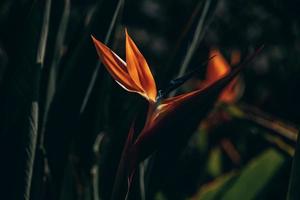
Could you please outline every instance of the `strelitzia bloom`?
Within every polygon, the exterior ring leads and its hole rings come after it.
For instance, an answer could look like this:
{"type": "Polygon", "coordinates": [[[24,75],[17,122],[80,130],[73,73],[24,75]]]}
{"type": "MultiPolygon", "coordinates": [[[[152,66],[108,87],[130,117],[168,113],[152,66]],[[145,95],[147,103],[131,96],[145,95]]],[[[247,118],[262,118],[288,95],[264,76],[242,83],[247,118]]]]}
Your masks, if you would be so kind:
{"type": "Polygon", "coordinates": [[[127,32],[125,30],[126,38],[126,62],[121,59],[120,57],[104,44],[99,41],[92,36],[97,52],[102,62],[115,81],[123,88],[128,91],[137,93],[144,97],[149,103],[151,108],[148,113],[148,119],[145,127],[148,127],[166,113],[171,111],[175,107],[182,102],[197,95],[202,90],[229,73],[230,67],[218,51],[211,52],[212,55],[216,54],[217,55],[209,64],[207,76],[207,80],[201,84],[200,89],[184,94],[162,100],[157,105],[158,95],[156,84],[147,62],[127,32]]]}
{"type": "Polygon", "coordinates": [[[145,98],[151,103],[156,102],[157,95],[157,91],[155,82],[151,72],[147,63],[145,59],[126,31],[126,63],[121,58],[105,45],[96,39],[92,36],[93,41],[95,45],[97,52],[102,62],[111,75],[114,79],[121,87],[130,92],[135,92],[141,95],[145,98]]]}
{"type": "MultiPolygon", "coordinates": [[[[129,160],[128,173],[130,178],[138,163],[142,161],[155,151],[167,143],[170,146],[179,146],[188,141],[189,135],[198,125],[200,120],[203,119],[215,103],[224,87],[229,84],[240,71],[245,64],[236,67],[231,70],[223,58],[218,55],[211,60],[208,70],[213,70],[220,66],[220,69],[208,74],[207,80],[197,90],[187,93],[165,99],[158,98],[158,94],[156,84],[150,69],[144,57],[126,31],[126,62],[122,60],[119,56],[104,44],[99,41],[92,36],[93,41],[100,59],[112,77],[121,87],[130,92],[138,93],[149,102],[149,106],[146,123],[143,129],[136,139],[133,138],[133,129],[131,129],[124,150],[129,160]],[[220,73],[218,72],[224,68],[224,72],[220,73]],[[170,144],[170,138],[173,138],[170,144]]],[[[246,63],[251,59],[253,58],[249,58],[246,63]]]]}

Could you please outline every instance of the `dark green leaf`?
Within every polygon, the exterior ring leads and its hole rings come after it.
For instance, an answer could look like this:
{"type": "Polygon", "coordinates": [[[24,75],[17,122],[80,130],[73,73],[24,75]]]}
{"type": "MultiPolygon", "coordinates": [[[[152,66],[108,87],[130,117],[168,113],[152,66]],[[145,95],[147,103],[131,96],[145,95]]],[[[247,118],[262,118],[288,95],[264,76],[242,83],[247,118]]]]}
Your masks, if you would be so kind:
{"type": "Polygon", "coordinates": [[[231,173],[220,176],[213,181],[207,184],[202,187],[201,188],[197,195],[194,196],[193,199],[198,200],[213,200],[218,199],[224,190],[226,190],[226,188],[230,187],[230,183],[232,182],[236,175],[236,173],[231,173]]]}
{"type": "Polygon", "coordinates": [[[259,156],[248,164],[230,188],[222,195],[222,199],[226,200],[241,199],[249,200],[253,200],[259,197],[263,191],[271,183],[274,178],[278,173],[283,166],[285,159],[283,155],[272,149],[268,149],[259,156]]]}
{"type": "Polygon", "coordinates": [[[240,173],[234,172],[220,177],[211,182],[200,189],[197,195],[193,197],[193,199],[202,200],[218,200],[220,199],[225,200],[246,199],[250,200],[256,199],[261,197],[263,192],[267,191],[267,186],[273,183],[274,178],[278,175],[283,166],[285,162],[285,157],[277,151],[272,149],[268,149],[260,155],[252,160],[245,167],[240,173]]]}

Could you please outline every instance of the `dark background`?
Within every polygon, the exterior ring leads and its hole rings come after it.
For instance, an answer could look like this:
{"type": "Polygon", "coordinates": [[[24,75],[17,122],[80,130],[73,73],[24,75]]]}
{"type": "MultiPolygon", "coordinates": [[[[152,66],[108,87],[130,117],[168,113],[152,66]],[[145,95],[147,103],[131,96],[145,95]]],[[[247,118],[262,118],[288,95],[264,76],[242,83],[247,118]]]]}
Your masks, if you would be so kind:
{"type": "MultiPolygon", "coordinates": [[[[118,1],[70,0],[70,16],[66,25],[66,32],[60,52],[61,59],[57,68],[56,89],[49,113],[45,133],[45,147],[54,171],[53,180],[46,183],[46,192],[62,190],[68,199],[81,198],[88,193],[90,186],[90,171],[95,162],[101,166],[100,189],[101,196],[107,199],[110,194],[114,175],[130,122],[139,109],[143,111],[145,102],[136,95],[131,95],[121,89],[112,80],[104,68],[100,67],[95,84],[85,110],[81,114],[80,109],[89,83],[98,61],[96,52],[90,38],[90,33],[103,42],[118,1]],[[57,189],[63,180],[69,180],[76,183],[76,176],[63,172],[69,170],[68,166],[77,174],[86,190],[79,192],[74,185],[57,189]],[[104,132],[106,135],[101,150],[103,157],[95,157],[92,147],[97,135],[104,132]]],[[[297,127],[300,123],[300,97],[299,93],[300,79],[300,4],[296,1],[271,0],[261,1],[246,1],[212,0],[204,25],[205,33],[189,65],[189,69],[194,69],[207,59],[208,52],[211,47],[219,48],[229,61],[232,51],[239,51],[243,58],[263,44],[264,48],[255,60],[242,74],[245,86],[245,90],[239,102],[253,106],[286,123],[297,127]]],[[[30,55],[36,45],[34,41],[38,36],[30,35],[29,29],[36,26],[28,17],[33,8],[33,0],[1,0],[0,5],[0,129],[1,152],[10,152],[3,156],[5,183],[9,189],[18,178],[18,171],[22,171],[22,159],[18,162],[24,139],[22,133],[24,120],[22,116],[27,114],[27,109],[22,110],[22,104],[18,101],[38,100],[40,105],[39,124],[43,122],[47,97],[47,83],[54,57],[55,42],[59,21],[62,15],[63,1],[52,1],[50,24],[44,64],[41,74],[37,79],[30,77],[37,72],[25,67],[30,55]],[[31,85],[37,80],[41,83],[33,91],[31,85]]],[[[190,0],[143,0],[137,1],[125,0],[112,34],[107,44],[123,58],[125,51],[124,32],[125,26],[147,60],[159,89],[165,88],[170,80],[176,77],[193,37],[194,31],[203,9],[204,1],[190,0]]],[[[164,174],[165,167],[158,169],[151,182],[154,196],[158,191],[162,191],[168,199],[182,199],[194,195],[201,186],[223,173],[236,169],[242,169],[246,163],[271,145],[260,138],[259,133],[265,131],[244,120],[233,120],[228,123],[221,123],[212,133],[205,151],[201,152],[197,145],[191,145],[183,153],[182,160],[169,167],[171,172],[164,174]],[[227,137],[240,147],[241,160],[238,165],[232,164],[226,156],[222,156],[223,163],[221,172],[214,175],[202,171],[208,159],[203,157],[207,156],[223,137],[227,137]]],[[[283,153],[286,162],[279,177],[275,178],[274,183],[261,198],[274,199],[284,199],[287,189],[291,157],[283,153]]],[[[39,199],[40,180],[39,170],[44,169],[43,151],[38,148],[33,184],[33,199],[39,199]]],[[[203,79],[205,73],[201,73],[197,79],[203,79]]],[[[37,24],[41,19],[36,17],[37,24]]]]}

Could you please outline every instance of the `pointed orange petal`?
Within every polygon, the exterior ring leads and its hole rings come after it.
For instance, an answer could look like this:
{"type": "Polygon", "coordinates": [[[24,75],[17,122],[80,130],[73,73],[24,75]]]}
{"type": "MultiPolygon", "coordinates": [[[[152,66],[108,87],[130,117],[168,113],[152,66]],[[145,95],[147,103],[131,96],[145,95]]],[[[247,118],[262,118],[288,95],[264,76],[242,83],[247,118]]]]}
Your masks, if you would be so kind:
{"type": "Polygon", "coordinates": [[[209,63],[207,69],[206,76],[206,80],[209,84],[216,81],[224,76],[229,73],[231,68],[225,59],[222,55],[219,50],[215,49],[212,49],[210,52],[210,57],[215,55],[215,56],[209,63]]]}
{"type": "MultiPolygon", "coordinates": [[[[243,88],[242,86],[241,79],[238,77],[236,77],[225,87],[219,97],[219,101],[226,103],[232,103],[236,101],[240,96],[242,93],[243,88]]],[[[231,65],[236,65],[240,62],[241,56],[240,51],[236,50],[231,53],[231,65]]]]}
{"type": "Polygon", "coordinates": [[[128,73],[127,69],[126,68],[126,63],[119,57],[110,49],[105,45],[96,39],[92,36],[91,35],[92,38],[98,54],[101,60],[104,65],[116,82],[120,85],[125,89],[131,92],[136,92],[140,93],[142,92],[141,88],[136,85],[132,80],[128,73]]]}
{"type": "Polygon", "coordinates": [[[134,82],[135,82],[140,88],[141,86],[149,100],[154,101],[155,103],[157,94],[156,85],[154,79],[147,63],[145,59],[126,31],[126,61],[129,74],[134,82]]]}
{"type": "MultiPolygon", "coordinates": [[[[209,63],[206,76],[206,84],[208,85],[216,81],[229,73],[231,69],[230,65],[228,63],[222,55],[218,49],[212,49],[209,56],[216,55],[213,60],[209,63]]],[[[237,78],[235,78],[228,86],[224,88],[219,97],[219,101],[221,101],[227,103],[231,103],[235,101],[238,97],[240,94],[240,89],[241,89],[238,84],[237,78]]],[[[231,62],[232,63],[236,65],[240,60],[240,53],[237,51],[232,53],[231,62]]]]}

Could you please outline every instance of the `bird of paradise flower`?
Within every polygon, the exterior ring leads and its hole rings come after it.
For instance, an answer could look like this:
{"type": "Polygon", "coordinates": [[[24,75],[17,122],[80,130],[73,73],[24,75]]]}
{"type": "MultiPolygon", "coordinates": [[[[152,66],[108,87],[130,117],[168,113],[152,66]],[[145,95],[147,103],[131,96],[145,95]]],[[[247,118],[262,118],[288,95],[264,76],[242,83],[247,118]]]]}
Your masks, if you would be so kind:
{"type": "Polygon", "coordinates": [[[231,99],[234,95],[232,88],[234,84],[236,76],[247,63],[253,58],[255,54],[250,56],[241,64],[231,70],[229,65],[222,56],[219,51],[214,50],[210,53],[218,55],[209,62],[206,80],[194,91],[168,98],[162,99],[158,94],[155,81],[146,60],[137,47],[134,42],[128,34],[126,29],[126,62],[121,59],[118,55],[105,45],[92,36],[93,41],[100,59],[112,77],[121,87],[130,92],[138,93],[148,101],[149,105],[146,121],[144,127],[135,140],[133,136],[134,128],[129,131],[128,138],[123,151],[122,161],[120,163],[119,170],[126,174],[129,184],[131,181],[138,163],[142,161],[154,152],[158,150],[171,136],[173,138],[178,137],[185,141],[190,136],[182,134],[196,128],[200,120],[204,118],[218,98],[231,99]],[[193,115],[187,126],[183,121],[186,117],[193,115]],[[178,135],[170,131],[172,126],[173,130],[175,125],[178,135]],[[232,85],[223,90],[230,82],[232,85]]]}

